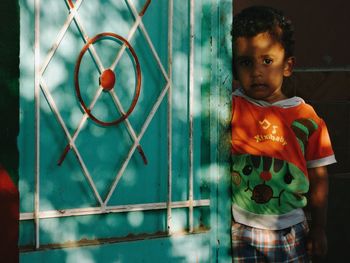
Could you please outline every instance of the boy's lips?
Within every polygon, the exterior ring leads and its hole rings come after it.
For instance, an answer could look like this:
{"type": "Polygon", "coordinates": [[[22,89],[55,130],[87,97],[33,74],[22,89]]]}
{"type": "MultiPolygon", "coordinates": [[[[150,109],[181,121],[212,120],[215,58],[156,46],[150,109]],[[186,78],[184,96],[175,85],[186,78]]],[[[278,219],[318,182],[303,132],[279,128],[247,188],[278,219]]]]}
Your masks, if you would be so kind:
{"type": "Polygon", "coordinates": [[[260,83],[254,83],[256,84],[252,84],[251,87],[253,89],[266,89],[268,86],[266,84],[260,83]]]}

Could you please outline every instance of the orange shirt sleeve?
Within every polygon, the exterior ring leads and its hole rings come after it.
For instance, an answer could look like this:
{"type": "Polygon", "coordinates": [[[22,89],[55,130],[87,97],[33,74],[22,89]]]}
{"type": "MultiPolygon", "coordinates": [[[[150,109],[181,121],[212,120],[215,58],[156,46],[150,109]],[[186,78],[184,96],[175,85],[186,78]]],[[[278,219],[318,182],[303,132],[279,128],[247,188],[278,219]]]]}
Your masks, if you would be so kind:
{"type": "Polygon", "coordinates": [[[319,119],[318,126],[317,130],[311,135],[308,141],[308,143],[305,156],[306,161],[316,160],[320,159],[334,155],[329,134],[325,122],[321,119],[319,119]]]}

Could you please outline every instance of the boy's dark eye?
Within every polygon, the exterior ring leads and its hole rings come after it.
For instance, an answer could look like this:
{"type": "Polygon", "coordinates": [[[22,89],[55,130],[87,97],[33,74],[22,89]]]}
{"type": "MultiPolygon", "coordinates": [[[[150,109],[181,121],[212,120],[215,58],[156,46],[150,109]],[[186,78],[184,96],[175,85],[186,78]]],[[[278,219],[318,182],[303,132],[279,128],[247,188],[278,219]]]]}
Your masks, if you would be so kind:
{"type": "Polygon", "coordinates": [[[272,64],[273,60],[268,58],[265,58],[263,61],[263,62],[265,65],[269,65],[272,64]]]}
{"type": "Polygon", "coordinates": [[[247,67],[251,66],[252,62],[250,60],[246,59],[242,60],[239,60],[238,65],[242,67],[247,67]]]}

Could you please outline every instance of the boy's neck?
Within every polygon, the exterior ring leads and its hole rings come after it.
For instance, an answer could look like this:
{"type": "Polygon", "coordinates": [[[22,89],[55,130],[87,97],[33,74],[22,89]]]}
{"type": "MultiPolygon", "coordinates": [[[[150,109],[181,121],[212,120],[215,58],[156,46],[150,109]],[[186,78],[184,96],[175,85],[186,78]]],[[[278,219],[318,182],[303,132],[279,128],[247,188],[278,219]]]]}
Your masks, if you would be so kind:
{"type": "Polygon", "coordinates": [[[286,95],[281,92],[282,93],[276,94],[273,95],[275,96],[272,96],[267,99],[262,99],[262,101],[264,101],[268,103],[272,104],[276,102],[284,100],[288,98],[286,95]]]}

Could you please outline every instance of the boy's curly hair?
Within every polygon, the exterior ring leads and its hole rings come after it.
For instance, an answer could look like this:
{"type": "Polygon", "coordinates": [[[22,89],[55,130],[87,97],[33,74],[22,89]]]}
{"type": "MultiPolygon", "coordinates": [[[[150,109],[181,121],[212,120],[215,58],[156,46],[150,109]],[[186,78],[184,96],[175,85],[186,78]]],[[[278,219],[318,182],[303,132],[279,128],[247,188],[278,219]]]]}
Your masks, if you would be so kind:
{"type": "Polygon", "coordinates": [[[294,43],[295,43],[293,34],[294,30],[291,21],[286,18],[282,12],[276,9],[270,7],[264,6],[253,6],[247,8],[243,10],[233,18],[233,28],[232,26],[233,44],[238,37],[251,37],[255,36],[260,33],[269,32],[277,41],[281,43],[285,50],[286,57],[294,56],[294,43]]]}

